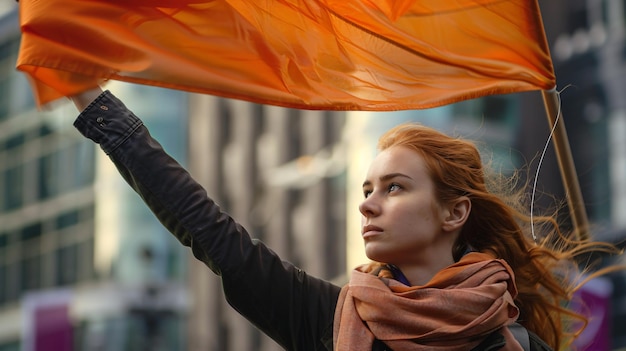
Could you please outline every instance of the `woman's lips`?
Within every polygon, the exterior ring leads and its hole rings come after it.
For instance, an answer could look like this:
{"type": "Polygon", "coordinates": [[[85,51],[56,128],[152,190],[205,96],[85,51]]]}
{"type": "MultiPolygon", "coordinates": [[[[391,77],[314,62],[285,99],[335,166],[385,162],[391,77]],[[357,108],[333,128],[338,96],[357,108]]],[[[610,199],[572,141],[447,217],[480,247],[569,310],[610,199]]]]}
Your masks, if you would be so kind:
{"type": "Polygon", "coordinates": [[[362,227],[362,236],[364,239],[370,237],[377,235],[383,232],[383,229],[377,226],[373,225],[367,225],[362,227]]]}

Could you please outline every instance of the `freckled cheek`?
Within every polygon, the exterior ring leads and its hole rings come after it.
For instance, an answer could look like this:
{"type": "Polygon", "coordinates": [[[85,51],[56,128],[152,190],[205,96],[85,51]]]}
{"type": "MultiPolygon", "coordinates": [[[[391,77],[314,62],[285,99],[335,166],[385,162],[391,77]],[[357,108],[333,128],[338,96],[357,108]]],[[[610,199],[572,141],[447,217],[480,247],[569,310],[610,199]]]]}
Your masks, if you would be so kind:
{"type": "Polygon", "coordinates": [[[412,225],[416,223],[423,215],[419,211],[406,209],[398,209],[400,210],[394,211],[391,219],[395,222],[399,223],[403,223],[407,225],[412,225]]]}
{"type": "Polygon", "coordinates": [[[398,218],[406,222],[410,222],[427,223],[433,222],[433,217],[434,217],[432,212],[422,208],[418,208],[411,211],[406,211],[402,213],[398,212],[402,216],[398,218]]]}

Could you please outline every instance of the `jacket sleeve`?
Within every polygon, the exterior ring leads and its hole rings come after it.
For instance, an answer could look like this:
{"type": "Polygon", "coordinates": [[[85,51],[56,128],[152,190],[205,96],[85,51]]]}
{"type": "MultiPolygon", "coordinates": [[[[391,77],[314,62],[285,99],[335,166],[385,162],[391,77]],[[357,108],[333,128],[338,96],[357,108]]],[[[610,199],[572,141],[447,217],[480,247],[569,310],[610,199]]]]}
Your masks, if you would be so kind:
{"type": "Polygon", "coordinates": [[[195,257],[205,263],[212,271],[221,276],[227,300],[234,308],[287,350],[323,350],[332,348],[332,325],[335,308],[340,288],[328,282],[310,276],[290,263],[283,261],[261,242],[251,239],[246,231],[209,198],[204,190],[190,175],[187,171],[165,152],[139,119],[109,92],[105,91],[88,106],[77,118],[74,125],[84,136],[99,144],[131,187],[138,193],[160,221],[183,245],[190,247],[195,257]]]}

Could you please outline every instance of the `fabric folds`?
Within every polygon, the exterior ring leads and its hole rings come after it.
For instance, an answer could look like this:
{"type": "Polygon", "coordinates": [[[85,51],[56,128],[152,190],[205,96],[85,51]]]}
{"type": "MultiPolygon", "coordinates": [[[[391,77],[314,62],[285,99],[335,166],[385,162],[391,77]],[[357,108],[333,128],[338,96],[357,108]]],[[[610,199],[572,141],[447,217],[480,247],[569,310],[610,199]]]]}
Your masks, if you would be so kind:
{"type": "Polygon", "coordinates": [[[512,269],[503,261],[482,253],[469,253],[459,262],[439,272],[426,285],[409,287],[395,280],[383,278],[357,270],[353,271],[350,282],[342,290],[335,313],[334,330],[335,351],[370,350],[375,339],[381,340],[395,351],[444,350],[449,351],[472,349],[492,332],[501,331],[507,342],[506,350],[522,350],[520,346],[506,327],[516,321],[519,311],[513,301],[517,294],[512,269]]]}
{"type": "Polygon", "coordinates": [[[486,95],[554,88],[555,78],[536,0],[284,0],[262,1],[238,0],[20,0],[22,40],[16,68],[28,75],[39,106],[88,89],[111,79],[241,99],[259,103],[307,109],[358,110],[392,110],[428,108],[486,95]]]}

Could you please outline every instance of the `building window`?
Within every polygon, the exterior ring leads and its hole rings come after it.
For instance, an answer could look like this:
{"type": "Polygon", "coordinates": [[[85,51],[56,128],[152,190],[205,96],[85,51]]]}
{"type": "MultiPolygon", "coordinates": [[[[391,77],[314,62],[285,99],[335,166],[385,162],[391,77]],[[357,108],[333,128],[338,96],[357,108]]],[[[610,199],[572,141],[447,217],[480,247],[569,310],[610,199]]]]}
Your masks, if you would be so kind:
{"type": "Polygon", "coordinates": [[[581,29],[586,29],[590,27],[590,23],[588,14],[587,1],[585,0],[570,0],[568,8],[567,23],[567,27],[566,32],[573,33],[581,29]]]}
{"type": "MultiPolygon", "coordinates": [[[[626,15],[626,7],[623,0],[602,0],[601,3],[601,10],[602,22],[608,27],[614,30],[622,31],[624,30],[626,15]]],[[[595,0],[593,3],[596,4],[595,0]]]]}
{"type": "Polygon", "coordinates": [[[57,194],[59,162],[57,153],[54,152],[50,154],[42,156],[39,163],[39,199],[42,200],[53,197],[57,194]]]}
{"type": "Polygon", "coordinates": [[[14,210],[18,208],[22,205],[23,185],[23,179],[24,177],[22,164],[17,166],[4,170],[4,198],[5,210],[14,210]]]}
{"type": "Polygon", "coordinates": [[[37,255],[33,255],[32,257],[24,257],[21,262],[20,269],[20,287],[21,292],[25,292],[37,289],[41,287],[41,256],[37,255]]]}
{"type": "Polygon", "coordinates": [[[511,95],[494,95],[476,99],[468,100],[451,105],[453,109],[453,115],[455,119],[462,120],[473,120],[479,125],[486,125],[490,126],[497,125],[512,127],[517,119],[517,112],[518,108],[517,99],[511,95]]]}
{"type": "MultiPolygon", "coordinates": [[[[0,264],[0,305],[1,305],[7,301],[8,293],[7,289],[6,288],[8,285],[7,273],[7,269],[5,265],[1,263],[0,264]]],[[[0,251],[1,253],[1,248],[0,251]]]]}
{"type": "Polygon", "coordinates": [[[20,43],[20,37],[17,33],[14,37],[0,43],[0,122],[9,118],[12,114],[34,107],[34,99],[27,79],[25,75],[15,69],[15,64],[20,43]]]}
{"type": "Polygon", "coordinates": [[[79,263],[78,260],[77,245],[69,245],[58,249],[56,253],[56,263],[57,267],[56,274],[56,285],[62,286],[75,283],[78,279],[77,268],[79,263]]]}
{"type": "Polygon", "coordinates": [[[21,291],[26,291],[36,289],[41,287],[41,258],[40,254],[41,248],[42,224],[40,221],[29,225],[23,228],[20,233],[20,237],[21,255],[22,259],[20,265],[20,283],[21,291]]]}
{"type": "Polygon", "coordinates": [[[4,233],[0,232],[0,306],[7,300],[8,294],[7,286],[9,284],[7,276],[8,276],[7,272],[6,259],[8,252],[7,246],[8,246],[9,237],[8,233],[4,233]]]}
{"type": "Polygon", "coordinates": [[[92,184],[94,181],[95,176],[94,149],[94,145],[91,141],[87,142],[82,141],[75,144],[71,147],[71,153],[72,157],[71,164],[67,166],[73,171],[71,183],[71,188],[74,189],[80,188],[92,184]]]}
{"type": "Polygon", "coordinates": [[[75,225],[79,223],[79,214],[78,210],[74,210],[60,215],[56,218],[56,223],[55,228],[59,230],[62,229],[75,225]]]}

